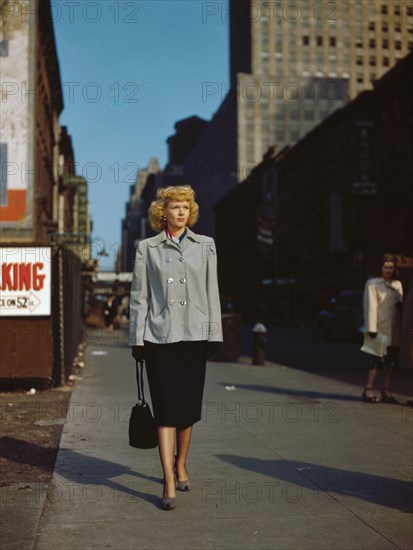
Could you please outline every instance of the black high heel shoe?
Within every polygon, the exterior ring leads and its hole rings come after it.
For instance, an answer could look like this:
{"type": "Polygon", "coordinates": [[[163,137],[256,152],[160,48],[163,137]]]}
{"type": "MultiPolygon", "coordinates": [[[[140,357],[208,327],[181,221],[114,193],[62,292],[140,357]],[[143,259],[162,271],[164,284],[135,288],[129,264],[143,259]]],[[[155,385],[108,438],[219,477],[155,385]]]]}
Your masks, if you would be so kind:
{"type": "Polygon", "coordinates": [[[371,391],[374,389],[372,388],[368,388],[366,387],[363,392],[362,394],[362,398],[364,402],[371,403],[379,403],[380,401],[378,397],[374,395],[375,396],[367,396],[366,391],[371,391]]]}
{"type": "MultiPolygon", "coordinates": [[[[163,496],[161,505],[162,509],[168,511],[174,509],[177,505],[176,501],[176,497],[164,497],[163,496]]],[[[163,487],[165,491],[165,478],[163,481],[163,487]]]]}
{"type": "Polygon", "coordinates": [[[391,391],[390,388],[382,388],[381,393],[382,399],[380,400],[384,403],[393,404],[401,404],[399,400],[398,400],[392,395],[391,394],[389,395],[386,393],[384,392],[389,392],[391,391]]]}
{"type": "Polygon", "coordinates": [[[181,481],[178,478],[177,468],[176,463],[177,456],[175,454],[175,462],[174,466],[176,478],[176,488],[180,491],[186,492],[191,490],[191,483],[189,479],[181,481]]]}

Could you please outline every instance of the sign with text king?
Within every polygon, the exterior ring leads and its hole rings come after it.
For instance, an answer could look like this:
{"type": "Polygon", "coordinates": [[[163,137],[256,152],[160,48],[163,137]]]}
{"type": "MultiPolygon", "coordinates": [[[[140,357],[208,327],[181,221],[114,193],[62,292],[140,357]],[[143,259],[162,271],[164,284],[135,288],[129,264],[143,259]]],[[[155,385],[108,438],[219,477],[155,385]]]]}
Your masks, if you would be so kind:
{"type": "Polygon", "coordinates": [[[51,272],[52,260],[51,247],[37,247],[23,246],[21,247],[0,247],[0,316],[4,317],[25,316],[23,317],[51,316],[51,272]]]}

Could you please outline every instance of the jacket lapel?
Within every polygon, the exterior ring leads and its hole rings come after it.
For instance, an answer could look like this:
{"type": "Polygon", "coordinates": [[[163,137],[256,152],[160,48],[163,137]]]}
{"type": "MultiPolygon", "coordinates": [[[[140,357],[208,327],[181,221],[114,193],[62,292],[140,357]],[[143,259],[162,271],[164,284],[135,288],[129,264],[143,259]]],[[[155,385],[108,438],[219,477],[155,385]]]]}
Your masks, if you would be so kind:
{"type": "Polygon", "coordinates": [[[181,251],[185,250],[185,249],[188,245],[188,239],[193,242],[199,243],[201,242],[197,234],[196,234],[187,227],[187,232],[182,244],[181,251]]]}

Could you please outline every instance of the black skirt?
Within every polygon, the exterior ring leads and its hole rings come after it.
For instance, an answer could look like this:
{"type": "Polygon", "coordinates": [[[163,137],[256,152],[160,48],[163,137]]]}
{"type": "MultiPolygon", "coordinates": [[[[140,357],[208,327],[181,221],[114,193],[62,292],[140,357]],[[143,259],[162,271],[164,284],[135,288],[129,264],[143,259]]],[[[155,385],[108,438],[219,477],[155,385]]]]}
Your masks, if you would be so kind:
{"type": "Polygon", "coordinates": [[[144,348],[146,368],[155,422],[159,426],[171,426],[183,429],[189,427],[201,419],[201,414],[206,365],[207,341],[184,341],[167,344],[160,344],[144,341],[144,348]]]}

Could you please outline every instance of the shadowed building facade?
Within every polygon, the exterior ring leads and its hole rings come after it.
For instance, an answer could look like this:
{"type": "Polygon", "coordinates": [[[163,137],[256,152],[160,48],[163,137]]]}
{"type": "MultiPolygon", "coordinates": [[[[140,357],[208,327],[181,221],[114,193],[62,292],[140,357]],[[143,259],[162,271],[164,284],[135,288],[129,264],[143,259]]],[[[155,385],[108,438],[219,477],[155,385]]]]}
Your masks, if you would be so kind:
{"type": "Polygon", "coordinates": [[[295,3],[254,0],[230,0],[230,91],[185,163],[185,176],[194,186],[200,198],[201,209],[204,213],[200,226],[200,231],[212,235],[214,231],[213,205],[238,183],[244,181],[251,169],[258,164],[269,147],[275,145],[278,151],[298,141],[334,111],[342,107],[363,90],[372,89],[373,83],[409,52],[413,44],[413,6],[403,1],[393,0],[352,1],[329,3],[321,3],[305,0],[295,3]]]}

